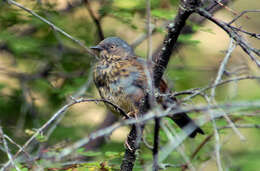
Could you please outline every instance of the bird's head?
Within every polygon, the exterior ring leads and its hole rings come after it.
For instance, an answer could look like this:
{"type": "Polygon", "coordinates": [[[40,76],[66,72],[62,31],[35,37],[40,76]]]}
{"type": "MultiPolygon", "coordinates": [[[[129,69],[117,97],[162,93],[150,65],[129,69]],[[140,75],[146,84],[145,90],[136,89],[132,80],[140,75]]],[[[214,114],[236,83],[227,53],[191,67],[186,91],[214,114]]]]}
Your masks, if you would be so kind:
{"type": "Polygon", "coordinates": [[[92,49],[99,53],[100,58],[105,59],[110,59],[110,60],[123,58],[129,56],[134,55],[134,53],[133,49],[128,43],[121,39],[117,37],[108,37],[102,41],[97,45],[90,48],[92,49]]]}

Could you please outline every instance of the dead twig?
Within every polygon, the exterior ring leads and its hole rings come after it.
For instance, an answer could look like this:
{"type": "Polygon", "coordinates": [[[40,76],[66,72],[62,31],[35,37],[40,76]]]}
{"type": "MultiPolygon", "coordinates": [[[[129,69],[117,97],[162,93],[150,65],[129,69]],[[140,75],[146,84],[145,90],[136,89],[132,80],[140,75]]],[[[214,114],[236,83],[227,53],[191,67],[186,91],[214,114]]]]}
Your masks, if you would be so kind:
{"type": "Polygon", "coordinates": [[[89,0],[84,0],[86,7],[90,15],[96,26],[98,33],[100,41],[104,39],[104,35],[103,30],[101,26],[100,21],[101,18],[96,17],[90,5],[89,0]]]}
{"type": "Polygon", "coordinates": [[[7,0],[7,2],[11,5],[13,5],[29,13],[42,21],[50,26],[56,31],[62,34],[70,39],[76,43],[80,46],[88,53],[93,56],[97,56],[94,53],[79,40],[75,38],[60,28],[56,26],[56,25],[44,18],[39,15],[33,11],[25,7],[19,3],[15,1],[11,0],[7,0]]]}
{"type": "Polygon", "coordinates": [[[228,25],[231,25],[233,23],[245,14],[247,13],[260,12],[260,10],[245,10],[243,11],[228,23],[228,25]]]}
{"type": "MultiPolygon", "coordinates": [[[[69,103],[65,105],[54,114],[45,124],[38,129],[37,130],[26,142],[16,153],[13,157],[13,160],[23,151],[35,140],[37,136],[44,132],[49,126],[59,118],[60,118],[60,115],[63,115],[69,108],[75,104],[79,103],[88,102],[103,102],[113,106],[117,110],[127,118],[129,118],[127,114],[120,108],[114,104],[106,100],[100,99],[85,99],[82,98],[78,99],[74,99],[69,103]]],[[[9,160],[4,166],[3,168],[7,168],[11,163],[11,160],[9,160]]]]}
{"type": "Polygon", "coordinates": [[[230,37],[231,38],[235,40],[237,44],[241,47],[246,54],[248,54],[252,61],[254,61],[257,66],[260,67],[260,62],[258,58],[254,55],[260,56],[260,50],[253,48],[242,36],[238,34],[238,32],[233,29],[226,23],[213,17],[214,16],[205,10],[206,9],[200,8],[196,8],[196,13],[197,13],[202,16],[206,18],[214,23],[224,30],[230,37]]]}
{"type": "MultiPolygon", "coordinates": [[[[21,171],[19,167],[15,164],[12,154],[11,154],[9,149],[8,146],[7,141],[6,141],[4,133],[1,126],[0,127],[0,138],[3,143],[5,151],[11,164],[12,164],[17,171],[21,171]]],[[[5,167],[3,167],[2,166],[1,171],[4,171],[5,169],[5,167]]]]}

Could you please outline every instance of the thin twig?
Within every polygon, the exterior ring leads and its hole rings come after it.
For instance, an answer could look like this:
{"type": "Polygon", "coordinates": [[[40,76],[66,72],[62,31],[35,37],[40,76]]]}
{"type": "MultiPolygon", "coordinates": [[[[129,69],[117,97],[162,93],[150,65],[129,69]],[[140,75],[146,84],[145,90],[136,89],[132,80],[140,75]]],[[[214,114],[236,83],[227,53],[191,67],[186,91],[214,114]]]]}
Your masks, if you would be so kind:
{"type": "Polygon", "coordinates": [[[246,34],[250,36],[255,38],[260,39],[260,34],[254,33],[249,32],[244,30],[240,28],[238,28],[234,26],[229,25],[231,26],[229,27],[233,29],[233,30],[241,32],[246,34]]]}
{"type": "MultiPolygon", "coordinates": [[[[222,164],[221,165],[220,150],[221,146],[220,145],[220,137],[217,129],[216,122],[214,116],[214,114],[212,110],[209,110],[209,114],[212,122],[213,130],[214,128],[215,144],[215,150],[217,165],[219,171],[223,171],[222,164]]],[[[210,98],[206,95],[204,95],[205,98],[208,104],[211,104],[210,98]]]]}
{"type": "Polygon", "coordinates": [[[152,31],[151,16],[151,7],[150,0],[146,0],[146,5],[147,21],[147,35],[148,39],[147,48],[147,59],[152,60],[152,36],[151,38],[152,31]]]}
{"type": "Polygon", "coordinates": [[[213,86],[211,90],[211,100],[215,98],[215,91],[216,85],[218,85],[221,80],[223,75],[226,68],[226,66],[231,56],[231,54],[235,48],[236,47],[234,43],[234,41],[231,37],[230,42],[230,44],[227,52],[226,55],[221,63],[221,64],[218,71],[217,76],[213,84],[213,86]]]}
{"type": "Polygon", "coordinates": [[[212,14],[211,14],[202,8],[197,8],[196,11],[198,14],[206,18],[214,23],[224,30],[228,35],[236,41],[238,45],[242,48],[244,52],[248,54],[252,61],[254,61],[257,66],[260,67],[260,63],[259,59],[255,56],[255,54],[259,56],[260,56],[260,50],[253,48],[246,40],[245,41],[241,35],[240,35],[234,30],[226,23],[213,17],[212,14]]]}
{"type": "MultiPolygon", "coordinates": [[[[237,46],[234,43],[234,41],[232,37],[230,40],[230,44],[228,49],[226,55],[221,63],[221,64],[218,71],[217,76],[213,84],[213,88],[211,89],[211,93],[210,102],[214,104],[216,103],[215,98],[215,86],[219,84],[226,69],[226,66],[231,56],[231,54],[235,48],[237,46]]],[[[226,115],[224,111],[223,110],[224,116],[224,117],[228,123],[233,129],[234,132],[238,135],[241,140],[245,140],[245,138],[236,128],[230,118],[226,115]]]]}
{"type": "Polygon", "coordinates": [[[213,134],[208,135],[204,140],[203,140],[201,144],[199,144],[199,145],[192,154],[191,156],[191,160],[193,160],[198,153],[202,148],[213,136],[213,134]]]}
{"type": "Polygon", "coordinates": [[[235,22],[235,21],[241,17],[245,14],[251,12],[260,12],[260,10],[245,10],[243,11],[232,20],[227,24],[230,25],[235,22]]]}
{"type": "MultiPolygon", "coordinates": [[[[116,122],[116,123],[110,126],[92,133],[88,136],[76,142],[70,146],[63,149],[57,157],[57,159],[61,159],[70,154],[75,150],[81,147],[90,141],[101,136],[108,135],[116,129],[122,126],[135,124],[138,123],[143,123],[156,117],[164,117],[170,114],[188,113],[191,112],[207,111],[210,109],[215,109],[220,107],[223,108],[230,110],[233,108],[243,109],[249,107],[260,107],[260,101],[257,101],[253,102],[238,102],[230,103],[219,105],[210,105],[200,106],[183,109],[175,109],[174,110],[175,106],[170,106],[167,110],[163,111],[159,114],[155,114],[155,113],[151,111],[147,113],[141,117],[137,119],[128,119],[120,122],[116,122]]],[[[180,136],[181,141],[182,141],[187,137],[187,133],[195,131],[191,129],[184,132],[182,136],[180,136]]],[[[180,142],[175,142],[178,143],[171,147],[171,148],[175,148],[180,142]]],[[[216,114],[215,117],[219,117],[222,115],[220,114],[216,114]]],[[[164,160],[164,158],[159,157],[159,160],[164,160]]]]}
{"type": "MultiPolygon", "coordinates": [[[[190,92],[191,91],[195,92],[191,95],[183,99],[183,101],[186,101],[192,98],[193,98],[198,95],[212,88],[220,86],[231,82],[238,81],[254,79],[258,79],[256,80],[260,79],[260,76],[245,76],[241,77],[233,78],[229,79],[220,81],[217,85],[210,85],[206,87],[202,88],[201,89],[197,88],[190,90],[190,92]]],[[[188,91],[187,92],[189,91],[189,90],[185,90],[184,92],[188,91]]]]}
{"type": "MultiPolygon", "coordinates": [[[[177,133],[173,127],[168,123],[170,122],[164,122],[167,127],[168,128],[164,127],[164,130],[167,136],[170,141],[175,141],[175,139],[179,140],[179,137],[177,133]]],[[[193,171],[195,171],[196,170],[192,163],[191,163],[190,159],[185,152],[183,148],[185,147],[182,145],[180,145],[177,149],[177,150],[181,155],[183,159],[184,159],[187,164],[187,167],[184,167],[182,170],[186,169],[184,168],[188,168],[193,171]]]]}
{"type": "MultiPolygon", "coordinates": [[[[60,115],[64,114],[69,108],[75,104],[79,103],[88,102],[103,102],[108,103],[108,104],[113,106],[117,110],[124,116],[127,118],[129,118],[127,114],[120,108],[114,104],[106,100],[102,99],[85,99],[82,98],[78,99],[74,99],[69,103],[65,105],[54,114],[41,128],[37,129],[37,130],[26,142],[16,153],[13,157],[14,161],[16,157],[30,145],[32,141],[34,141],[36,137],[42,133],[46,129],[54,122],[59,118],[60,118],[60,115]]],[[[11,161],[9,160],[4,166],[4,168],[8,167],[10,165],[11,161]]]]}
{"type": "MultiPolygon", "coordinates": [[[[70,147],[68,147],[63,150],[62,151],[59,156],[62,158],[70,154],[71,152],[87,143],[91,140],[97,138],[97,137],[109,134],[114,130],[121,126],[131,124],[144,122],[154,118],[156,114],[149,112],[148,113],[138,120],[134,119],[127,120],[121,123],[115,123],[115,124],[111,126],[93,133],[88,137],[84,138],[81,140],[77,142],[70,147]]],[[[257,102],[240,102],[230,104],[220,105],[200,106],[202,107],[189,108],[180,110],[175,110],[175,112],[172,111],[172,107],[169,107],[165,112],[161,112],[158,116],[159,117],[164,117],[170,114],[170,113],[174,113],[176,114],[186,112],[186,113],[194,111],[198,112],[199,111],[205,111],[209,109],[219,108],[217,107],[232,109],[232,107],[241,108],[241,109],[247,107],[258,107],[260,106],[260,102],[255,101],[257,102]]],[[[49,125],[60,115],[66,111],[70,107],[74,104],[79,103],[84,101],[84,99],[80,99],[72,102],[64,106],[57,112],[53,115],[50,120],[49,120],[39,129],[36,132],[23,146],[16,154],[14,157],[15,159],[40,133],[49,125]]],[[[246,76],[248,77],[238,78],[241,79],[259,79],[258,77],[250,76],[246,76]]],[[[227,83],[232,81],[236,81],[239,79],[230,79],[232,80],[227,80],[222,82],[223,85],[223,83],[227,83]]],[[[10,159],[6,164],[5,166],[9,166],[11,162],[10,159]]],[[[173,108],[175,107],[174,105],[173,108]]]]}
{"type": "MultiPolygon", "coordinates": [[[[238,128],[260,128],[260,124],[236,124],[234,125],[238,128]]],[[[231,128],[233,128],[229,125],[226,126],[218,127],[219,131],[221,129],[231,128]]]]}
{"type": "MultiPolygon", "coordinates": [[[[21,149],[23,148],[9,137],[10,136],[4,135],[5,138],[10,142],[16,146],[20,149],[21,149]]],[[[29,154],[29,153],[24,150],[23,151],[24,153],[30,160],[31,158],[29,154]]]]}
{"type": "Polygon", "coordinates": [[[225,5],[220,1],[222,0],[214,0],[214,2],[218,4],[224,8],[231,12],[235,15],[237,15],[237,12],[234,10],[225,5]]]}
{"type": "Polygon", "coordinates": [[[89,13],[97,28],[100,41],[104,39],[104,35],[103,30],[100,23],[100,18],[96,17],[90,5],[89,0],[84,0],[85,2],[86,7],[89,13]]]}
{"type": "MultiPolygon", "coordinates": [[[[9,150],[8,145],[6,141],[5,136],[3,132],[1,125],[0,128],[0,139],[2,140],[6,154],[7,154],[8,158],[9,159],[11,164],[14,166],[17,171],[21,171],[20,169],[15,163],[13,159],[12,155],[9,150]]],[[[3,167],[2,166],[1,171],[4,171],[5,169],[5,167],[3,167]]]]}
{"type": "Polygon", "coordinates": [[[60,28],[56,26],[56,25],[44,18],[39,15],[33,11],[27,8],[15,1],[11,0],[7,0],[8,3],[17,7],[24,10],[25,11],[36,17],[53,28],[56,31],[62,34],[72,40],[79,45],[87,52],[91,55],[96,56],[93,52],[80,41],[64,31],[60,28]]]}

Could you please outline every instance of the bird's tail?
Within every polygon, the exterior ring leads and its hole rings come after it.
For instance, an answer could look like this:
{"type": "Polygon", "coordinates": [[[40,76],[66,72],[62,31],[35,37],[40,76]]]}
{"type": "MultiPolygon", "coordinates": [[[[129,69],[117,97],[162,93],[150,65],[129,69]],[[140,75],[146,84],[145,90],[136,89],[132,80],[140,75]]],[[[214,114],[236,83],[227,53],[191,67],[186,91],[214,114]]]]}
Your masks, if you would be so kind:
{"type": "MultiPolygon", "coordinates": [[[[170,116],[169,116],[178,126],[186,131],[190,138],[194,138],[195,137],[197,133],[204,134],[203,130],[185,113],[180,113],[170,116]]],[[[161,104],[164,109],[167,109],[169,105],[175,104],[178,103],[177,99],[174,97],[166,96],[162,97],[164,96],[157,98],[158,103],[161,104]]],[[[160,83],[159,90],[162,93],[168,94],[167,93],[171,94],[171,93],[167,86],[166,82],[162,79],[160,83]]]]}
{"type": "Polygon", "coordinates": [[[194,138],[195,137],[197,133],[204,134],[203,130],[185,113],[179,113],[181,114],[176,114],[172,116],[169,116],[179,127],[185,130],[188,134],[190,138],[194,138]],[[185,128],[187,129],[184,129],[185,128]],[[191,130],[193,131],[190,131],[191,130]]]}

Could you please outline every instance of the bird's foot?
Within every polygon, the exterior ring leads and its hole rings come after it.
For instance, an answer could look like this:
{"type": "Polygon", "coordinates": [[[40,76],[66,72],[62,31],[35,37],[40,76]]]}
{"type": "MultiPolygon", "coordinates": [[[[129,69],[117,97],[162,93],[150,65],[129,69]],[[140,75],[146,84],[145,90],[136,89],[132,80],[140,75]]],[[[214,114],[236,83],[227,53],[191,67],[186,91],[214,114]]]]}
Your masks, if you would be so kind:
{"type": "Polygon", "coordinates": [[[130,118],[134,118],[137,119],[137,115],[136,112],[130,111],[132,112],[128,112],[127,115],[129,118],[126,118],[124,115],[123,120],[125,120],[130,118]]]}
{"type": "Polygon", "coordinates": [[[133,150],[129,144],[128,141],[128,140],[127,138],[124,144],[126,146],[124,147],[130,150],[132,153],[133,150]]]}

